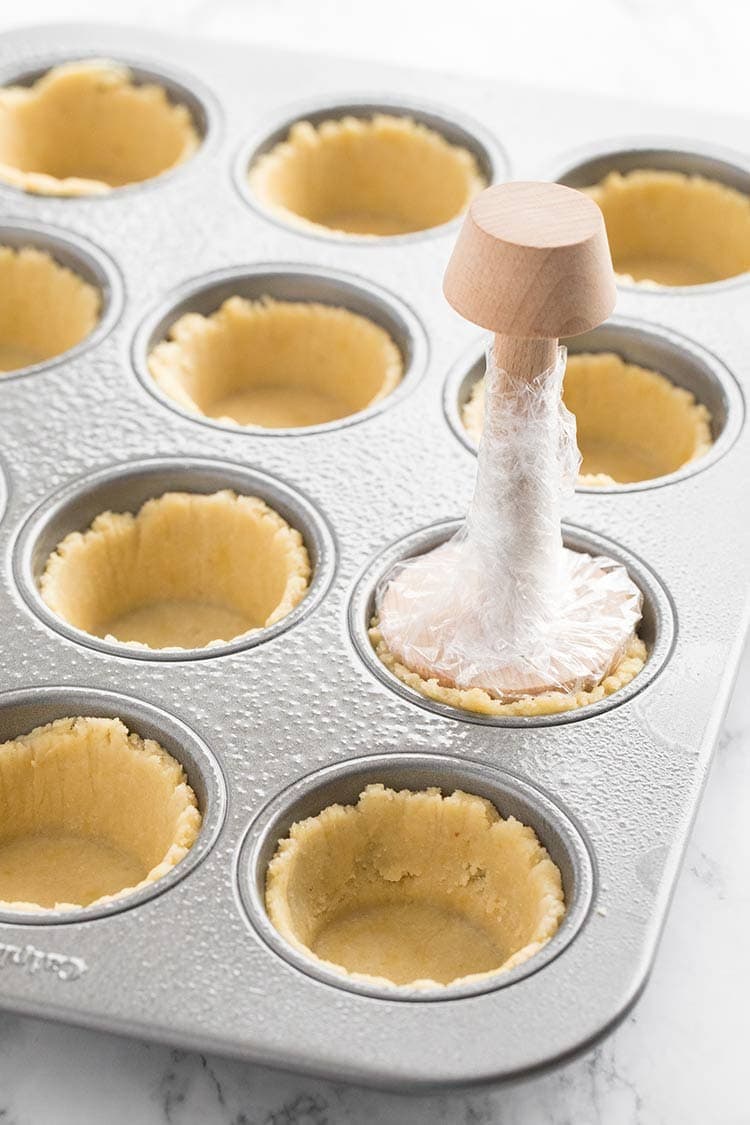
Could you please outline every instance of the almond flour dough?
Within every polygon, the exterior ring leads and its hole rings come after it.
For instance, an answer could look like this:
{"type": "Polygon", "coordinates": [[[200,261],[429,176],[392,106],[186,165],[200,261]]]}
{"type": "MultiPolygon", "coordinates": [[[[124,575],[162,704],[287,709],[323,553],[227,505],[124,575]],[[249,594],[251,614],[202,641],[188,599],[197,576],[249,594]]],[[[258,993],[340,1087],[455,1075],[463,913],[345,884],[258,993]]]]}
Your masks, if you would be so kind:
{"type": "Polygon", "coordinates": [[[408,986],[423,989],[471,981],[509,970],[530,958],[554,935],[565,912],[561,875],[531,829],[513,818],[503,819],[488,800],[458,791],[444,798],[438,789],[397,792],[376,783],[367,787],[353,806],[330,805],[315,817],[294,824],[288,837],[282,840],[266,874],[266,905],[271,922],[292,947],[336,972],[383,986],[408,986]]]}
{"type": "Polygon", "coordinates": [[[0,180],[29,192],[48,195],[76,196],[106,193],[113,188],[150,179],[187,160],[198,147],[199,138],[187,106],[171,103],[164,89],[156,84],[138,85],[127,68],[107,60],[76,61],[53,68],[28,87],[12,86],[0,89],[0,180]]]}
{"type": "Polygon", "coordinates": [[[626,280],[662,286],[688,286],[720,281],[750,270],[750,197],[719,182],[695,175],[644,169],[626,173],[612,172],[600,183],[585,189],[600,207],[604,215],[615,270],[626,280]]]}
{"type": "Polygon", "coordinates": [[[379,627],[378,619],[374,618],[368,634],[377,656],[396,677],[413,690],[427,698],[450,707],[495,717],[538,716],[567,712],[598,702],[629,684],[644,667],[648,651],[643,641],[635,635],[628,640],[616,664],[600,683],[588,689],[567,694],[561,691],[547,691],[526,695],[511,701],[501,701],[479,687],[460,688],[441,682],[434,676],[425,677],[405,665],[390,651],[379,627]]]}
{"type": "Polygon", "coordinates": [[[346,309],[317,303],[276,301],[268,298],[254,301],[234,295],[209,317],[190,312],[172,324],[168,339],[157,344],[148,357],[149,370],[160,389],[183,408],[224,422],[263,427],[303,427],[329,422],[361,411],[390,394],[404,376],[401,352],[386,331],[372,321],[346,309]]]}
{"type": "Polygon", "coordinates": [[[0,746],[0,908],[26,910],[64,909],[81,907],[126,895],[161,878],[184,857],[197,838],[202,823],[196,800],[180,764],[155,742],[129,732],[119,719],[89,718],[61,718],[0,746]]]}
{"type": "Polygon", "coordinates": [[[233,639],[248,632],[273,625],[289,613],[306,595],[311,571],[309,559],[301,534],[258,497],[241,496],[227,490],[213,494],[169,493],[146,502],[137,514],[105,512],[96,518],[87,532],[68,534],[48,560],[40,582],[41,595],[53,612],[73,626],[98,637],[154,648],[199,648],[233,639]]]}
{"type": "Polygon", "coordinates": [[[317,126],[303,120],[293,125],[286,140],[258,158],[250,169],[248,183],[259,200],[287,222],[341,235],[389,236],[424,230],[447,222],[462,214],[471,200],[486,184],[475,157],[466,149],[449,143],[439,133],[407,117],[378,113],[369,118],[348,117],[325,121],[317,126]]]}
{"type": "Polygon", "coordinates": [[[70,269],[57,263],[48,253],[30,246],[19,249],[0,245],[0,375],[39,363],[61,354],[81,342],[94,328],[98,322],[101,302],[99,291],[70,269]]]}
{"type": "MultiPolygon", "coordinates": [[[[672,473],[707,453],[712,444],[711,415],[686,389],[676,386],[660,373],[624,361],[614,353],[582,353],[569,356],[563,387],[563,401],[576,418],[578,444],[583,458],[577,482],[584,486],[605,486],[650,480],[672,473]]],[[[484,425],[484,378],[476,382],[462,411],[462,421],[470,437],[478,445],[484,425]]]]}

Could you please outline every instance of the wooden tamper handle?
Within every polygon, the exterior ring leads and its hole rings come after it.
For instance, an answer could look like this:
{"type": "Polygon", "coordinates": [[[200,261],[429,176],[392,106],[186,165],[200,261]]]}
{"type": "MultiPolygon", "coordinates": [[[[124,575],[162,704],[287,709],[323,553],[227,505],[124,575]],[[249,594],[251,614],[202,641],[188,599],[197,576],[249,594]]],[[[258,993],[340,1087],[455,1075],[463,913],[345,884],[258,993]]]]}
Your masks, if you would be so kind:
{"type": "Polygon", "coordinates": [[[494,350],[497,367],[513,375],[529,379],[554,366],[559,338],[584,333],[604,321],[614,309],[616,297],[615,281],[602,213],[590,197],[560,184],[539,182],[512,182],[489,187],[476,197],[469,208],[444,277],[444,296],[463,317],[495,333],[494,350]]]}

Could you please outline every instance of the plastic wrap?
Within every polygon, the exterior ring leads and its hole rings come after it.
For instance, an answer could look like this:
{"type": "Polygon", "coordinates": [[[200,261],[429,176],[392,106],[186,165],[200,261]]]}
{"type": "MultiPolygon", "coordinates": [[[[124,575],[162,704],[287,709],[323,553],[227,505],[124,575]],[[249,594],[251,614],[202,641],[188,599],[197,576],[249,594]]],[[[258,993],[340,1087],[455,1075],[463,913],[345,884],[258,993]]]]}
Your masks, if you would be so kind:
{"type": "Polygon", "coordinates": [[[572,693],[593,688],[619,663],[631,640],[641,614],[641,593],[618,562],[565,549],[561,534],[562,501],[572,493],[580,463],[574,418],[562,403],[561,390],[567,352],[560,347],[555,366],[529,381],[498,370],[490,345],[487,357],[485,425],[479,452],[475,491],[465,525],[451,540],[432,551],[397,564],[381,583],[376,596],[380,630],[388,650],[412,671],[450,687],[483,689],[495,698],[508,701],[550,690],[572,693]]]}

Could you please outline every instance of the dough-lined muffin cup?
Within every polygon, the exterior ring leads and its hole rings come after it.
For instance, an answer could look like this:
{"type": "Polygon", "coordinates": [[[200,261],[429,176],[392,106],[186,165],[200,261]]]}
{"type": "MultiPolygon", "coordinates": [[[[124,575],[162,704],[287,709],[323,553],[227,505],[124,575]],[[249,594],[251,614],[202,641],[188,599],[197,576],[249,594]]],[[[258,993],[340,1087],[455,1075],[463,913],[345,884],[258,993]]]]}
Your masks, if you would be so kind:
{"type": "Polygon", "coordinates": [[[364,410],[389,395],[402,380],[404,364],[401,352],[389,334],[372,320],[347,309],[315,302],[256,300],[233,296],[208,317],[193,312],[183,315],[170,327],[168,339],[156,344],[148,358],[148,368],[160,390],[185,410],[222,422],[273,428],[295,428],[328,423],[364,410]]]}
{"type": "Polygon", "coordinates": [[[69,268],[60,264],[48,253],[33,246],[17,248],[0,245],[0,375],[34,365],[62,354],[77,345],[91,333],[98,323],[101,305],[101,295],[98,289],[69,268]]]}
{"type": "Polygon", "coordinates": [[[625,173],[612,171],[600,183],[584,189],[596,202],[603,212],[615,271],[625,280],[659,286],[690,286],[725,280],[750,270],[750,197],[727,185],[701,176],[654,169],[643,169],[625,173]]]}
{"type": "Polygon", "coordinates": [[[155,83],[137,84],[128,68],[107,60],[90,60],[67,63],[53,68],[29,86],[11,86],[0,89],[0,180],[29,192],[48,195],[76,196],[108,193],[113,188],[150,179],[187,160],[199,146],[199,136],[187,106],[170,102],[164,88],[155,83]]]}
{"type": "Polygon", "coordinates": [[[62,718],[0,745],[0,908],[15,910],[70,909],[103,902],[129,894],[161,878],[183,859],[198,837],[202,817],[181,765],[156,742],[128,731],[119,718],[62,718]]]}
{"type": "Polygon", "coordinates": [[[640,637],[633,635],[616,664],[600,683],[591,688],[568,692],[549,690],[506,701],[494,697],[480,687],[462,688],[445,684],[436,677],[428,678],[406,666],[389,649],[375,616],[369,630],[370,641],[377,656],[387,669],[408,687],[434,702],[453,708],[499,718],[544,716],[567,712],[597,703],[629,684],[644,668],[647,656],[647,647],[640,637]]]}
{"type": "Polygon", "coordinates": [[[170,492],[146,502],[136,514],[103,512],[86,531],[69,533],[49,558],[40,580],[41,597],[55,614],[73,626],[95,636],[154,649],[195,649],[217,644],[275,624],[293,610],[307,592],[311,572],[310,561],[302,536],[261,499],[224,490],[213,494],[170,492]]]}
{"type": "MultiPolygon", "coordinates": [[[[711,417],[705,405],[697,402],[691,392],[674,384],[660,373],[625,361],[613,352],[569,354],[563,388],[563,400],[576,418],[578,444],[583,458],[578,483],[586,487],[607,486],[652,480],[673,473],[706,454],[712,445],[711,417]]],[[[484,425],[484,381],[482,377],[474,386],[462,410],[462,421],[470,437],[478,445],[484,425]]]]}
{"type": "Polygon", "coordinates": [[[503,820],[489,800],[457,790],[445,798],[438,789],[397,791],[374,784],[366,786],[356,805],[330,805],[318,815],[294,824],[287,838],[281,840],[267,870],[265,900],[269,919],[286,941],[304,955],[341,974],[380,985],[426,989],[478,980],[512,969],[534,955],[556,933],[565,912],[561,874],[532,830],[512,817],[503,820]]]}
{"type": "Polygon", "coordinates": [[[407,116],[377,113],[367,118],[348,116],[315,124],[302,120],[292,126],[286,139],[256,159],[249,171],[248,182],[258,201],[289,223],[328,233],[375,237],[405,234],[439,226],[461,215],[486,182],[475,156],[467,149],[447,141],[440,133],[407,116]]]}

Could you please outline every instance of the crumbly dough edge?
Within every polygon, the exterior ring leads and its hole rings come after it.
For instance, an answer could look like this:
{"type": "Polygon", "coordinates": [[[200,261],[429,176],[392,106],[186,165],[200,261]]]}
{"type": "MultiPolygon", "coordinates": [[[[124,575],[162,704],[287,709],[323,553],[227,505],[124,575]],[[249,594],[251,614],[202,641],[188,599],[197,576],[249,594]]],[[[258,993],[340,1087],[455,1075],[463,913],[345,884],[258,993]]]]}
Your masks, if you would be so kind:
{"type": "MultiPolygon", "coordinates": [[[[696,189],[702,192],[710,205],[716,205],[721,199],[730,200],[743,197],[743,193],[717,180],[696,173],[688,174],[682,172],[663,169],[638,168],[623,174],[615,169],[611,171],[599,182],[580,189],[588,195],[601,207],[607,195],[619,195],[626,194],[634,187],[659,181],[675,185],[680,183],[689,189],[696,189]]],[[[675,287],[646,278],[638,279],[627,273],[616,272],[617,278],[622,282],[647,290],[668,290],[675,287]]]]}
{"type": "MultiPolygon", "coordinates": [[[[262,628],[269,628],[288,615],[302,600],[308,592],[312,570],[308,552],[301,533],[286,522],[283,517],[259,497],[241,495],[229,490],[221,490],[211,496],[225,495],[251,505],[265,518],[275,524],[277,536],[287,538],[288,554],[291,563],[284,596],[262,628]]],[[[108,535],[112,529],[134,523],[145,508],[172,496],[191,496],[199,494],[172,491],[146,501],[136,513],[116,513],[106,511],[97,516],[85,532],[70,532],[58,545],[49,557],[39,581],[40,595],[51,610],[64,620],[56,603],[54,591],[59,573],[67,564],[66,556],[81,547],[86,538],[93,535],[108,535]]],[[[105,640],[127,647],[151,651],[150,646],[136,641],[123,642],[108,634],[105,640]]],[[[232,638],[232,644],[260,631],[256,628],[232,638]]],[[[207,649],[227,643],[223,641],[213,641],[203,647],[207,649]]],[[[159,651],[189,651],[176,646],[159,651]]]]}
{"type": "Polygon", "coordinates": [[[294,153],[298,146],[316,144],[339,133],[364,132],[367,128],[394,127],[429,139],[437,147],[448,151],[465,166],[467,181],[465,206],[454,217],[459,217],[466,209],[473,198],[488,185],[480,170],[476,158],[468,149],[448,141],[437,131],[410,117],[377,112],[369,120],[349,115],[339,119],[328,119],[315,126],[310,121],[298,121],[291,126],[287,138],[259,157],[248,171],[247,180],[249,187],[266,208],[286,223],[330,237],[374,241],[382,239],[383,235],[359,233],[355,235],[308,219],[274,201],[267,191],[269,172],[288,160],[294,153]]]}
{"type": "Polygon", "coordinates": [[[310,832],[327,832],[338,820],[356,818],[359,802],[364,794],[381,791],[385,799],[407,801],[411,797],[426,795],[438,802],[454,800],[475,802],[484,806],[488,830],[498,821],[502,819],[492,803],[484,798],[457,789],[445,798],[437,787],[430,787],[417,793],[409,790],[397,791],[378,783],[366,786],[356,805],[332,804],[316,815],[294,823],[287,837],[281,840],[266,872],[265,901],[270,920],[286,942],[308,959],[334,973],[368,985],[395,991],[425,991],[469,985],[501,975],[515,968],[535,955],[557,932],[566,911],[559,871],[532,828],[509,816],[505,821],[518,827],[519,838],[534,841],[537,850],[532,868],[542,865],[549,878],[539,898],[546,901],[547,909],[540,920],[537,938],[513,954],[500,967],[484,972],[465,975],[445,984],[426,978],[400,985],[386,978],[348,971],[345,967],[319,957],[296,937],[286,909],[286,891],[294,863],[310,832]]]}
{"type": "Polygon", "coordinates": [[[159,768],[168,774],[178,769],[181,779],[174,788],[183,799],[183,806],[178,817],[173,841],[162,860],[151,869],[139,883],[122,889],[114,894],[102,896],[84,907],[76,903],[57,902],[54,907],[43,907],[36,903],[0,900],[0,909],[45,914],[51,911],[77,911],[103,905],[130,895],[152,884],[162,878],[184,858],[197,840],[202,824],[202,818],[194,791],[189,784],[183,766],[154,739],[145,739],[134,732],[129,732],[120,718],[106,720],[89,717],[64,717],[38,727],[27,733],[0,745],[0,753],[16,744],[29,748],[35,754],[45,752],[38,745],[40,738],[54,732],[73,733],[78,728],[106,722],[125,734],[128,746],[134,754],[147,754],[159,762],[159,768]]]}
{"type": "MultiPolygon", "coordinates": [[[[10,108],[15,103],[32,100],[53,83],[58,75],[73,71],[86,70],[96,72],[111,86],[130,86],[134,95],[156,106],[169,108],[184,130],[183,146],[178,158],[159,174],[163,174],[177,167],[189,159],[200,145],[200,139],[188,107],[184,104],[171,102],[164,88],[156,83],[137,85],[132,81],[132,73],[128,67],[106,59],[92,59],[66,63],[52,68],[40,77],[29,87],[14,86],[0,87],[0,107],[10,108]]],[[[32,194],[68,197],[102,195],[118,190],[103,181],[81,177],[58,178],[47,173],[23,171],[14,166],[0,162],[0,181],[32,194]]],[[[137,184],[149,181],[132,181],[137,184]]]]}
{"type": "MultiPolygon", "coordinates": [[[[79,294],[85,294],[91,305],[91,318],[78,342],[40,362],[47,363],[55,360],[85,342],[100,322],[102,311],[102,293],[98,286],[88,281],[74,269],[58,261],[53,254],[39,246],[31,244],[16,247],[0,244],[0,272],[7,267],[12,270],[17,266],[22,268],[33,261],[39,268],[53,271],[58,279],[66,278],[75,287],[79,294]]],[[[0,371],[0,379],[5,376],[23,368],[14,368],[13,371],[0,371]]]]}
{"type": "MultiPolygon", "coordinates": [[[[379,334],[379,342],[384,351],[385,363],[382,386],[362,410],[367,409],[391,394],[402,381],[404,374],[403,358],[395,342],[386,330],[367,317],[340,306],[329,305],[321,302],[287,302],[264,296],[256,300],[235,295],[230,297],[212,314],[186,313],[171,325],[167,336],[153,347],[147,359],[150,374],[161,391],[182,407],[200,416],[204,415],[192,398],[174,381],[179,380],[179,366],[186,343],[209,332],[212,327],[227,329],[234,318],[240,317],[246,320],[271,314],[278,306],[299,305],[309,315],[321,314],[341,322],[362,323],[379,334]]],[[[212,417],[212,421],[236,426],[241,425],[229,416],[212,417]]],[[[265,427],[249,424],[242,429],[263,431],[265,427]]]]}
{"type": "Polygon", "coordinates": [[[453,708],[495,717],[540,716],[569,712],[598,702],[628,685],[644,668],[647,657],[646,644],[635,635],[615,668],[593,689],[570,694],[557,691],[546,692],[533,696],[528,695],[505,704],[480,688],[463,689],[444,686],[435,678],[427,680],[401,663],[389,650],[377,623],[377,618],[373,618],[369,632],[369,637],[376,654],[386,668],[402,682],[426,698],[453,708]]]}

